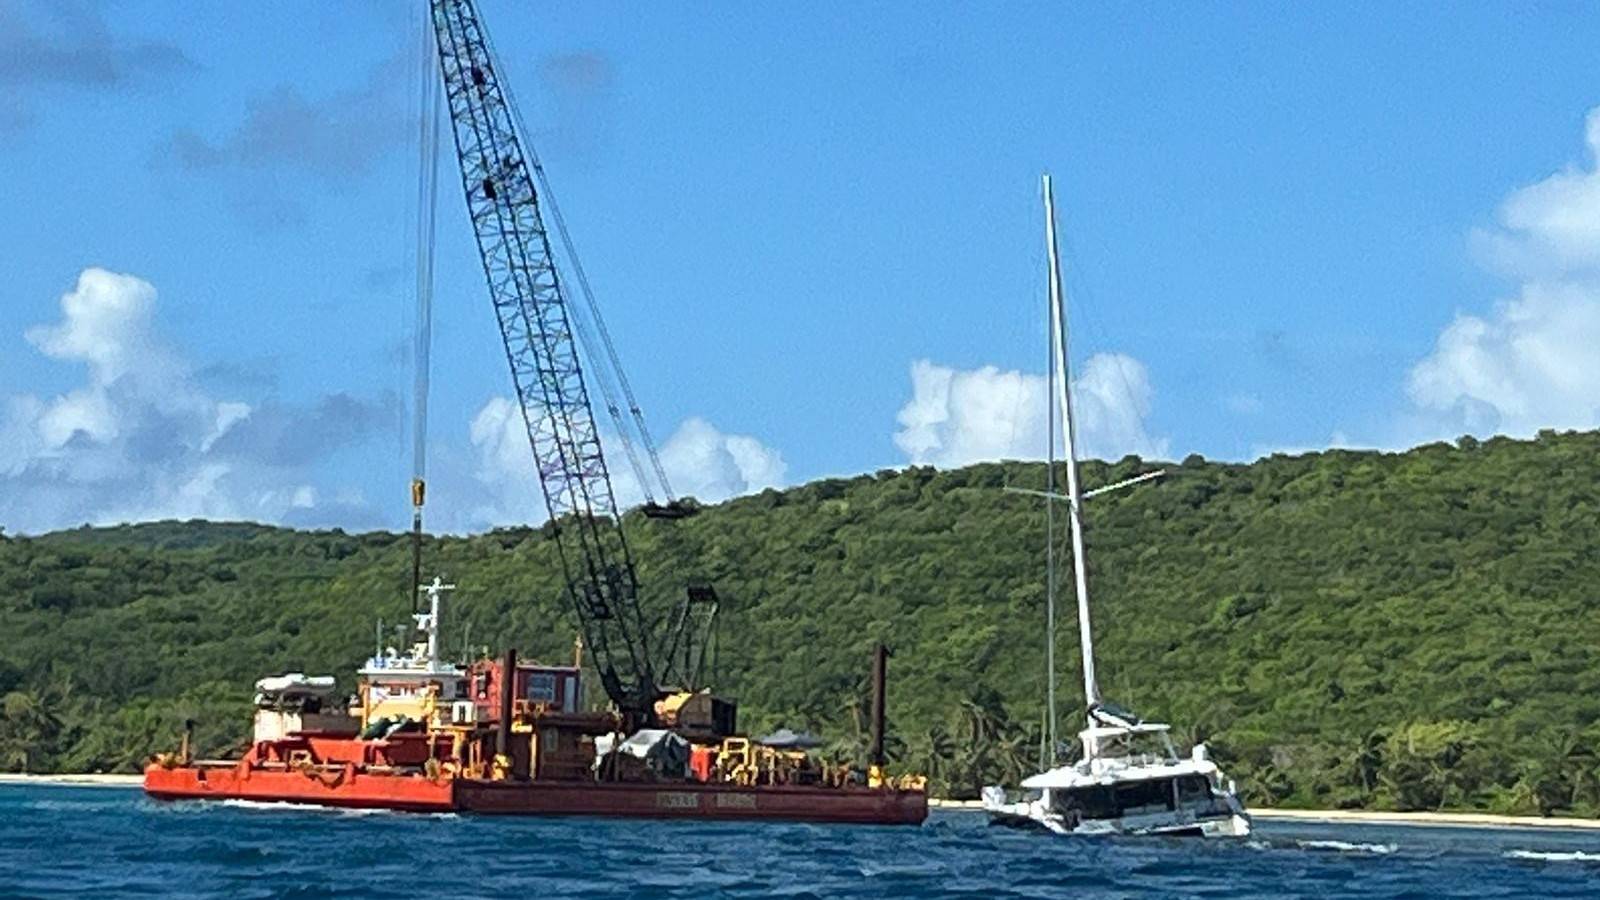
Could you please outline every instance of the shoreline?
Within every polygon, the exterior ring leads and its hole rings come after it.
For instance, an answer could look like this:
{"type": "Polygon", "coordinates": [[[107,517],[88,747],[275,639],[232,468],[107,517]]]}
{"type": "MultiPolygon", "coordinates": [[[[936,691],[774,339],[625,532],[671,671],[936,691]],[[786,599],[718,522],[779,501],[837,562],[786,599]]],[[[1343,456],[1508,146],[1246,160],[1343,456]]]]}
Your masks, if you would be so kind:
{"type": "Polygon", "coordinates": [[[94,773],[64,774],[0,773],[0,785],[11,784],[40,784],[81,787],[141,787],[143,780],[143,775],[94,773]]]}
{"type": "MultiPolygon", "coordinates": [[[[1600,830],[1600,819],[1568,817],[1541,817],[1462,812],[1394,812],[1363,810],[1319,810],[1276,808],[1250,808],[1251,817],[1260,819],[1325,823],[1359,823],[1410,826],[1481,827],[1600,830]]],[[[66,774],[0,773],[0,784],[112,788],[137,788],[142,785],[143,775],[90,773],[66,774]]],[[[934,798],[927,801],[930,809],[981,811],[982,801],[947,800],[934,798]]]]}
{"type": "Polygon", "coordinates": [[[1279,808],[1252,808],[1248,811],[1253,818],[1326,823],[1354,823],[1419,826],[1471,827],[1502,827],[1540,829],[1600,830],[1600,818],[1519,816],[1487,813],[1457,812],[1394,812],[1363,810],[1310,810],[1279,808]]]}
{"type": "MultiPolygon", "coordinates": [[[[1600,819],[1569,817],[1544,817],[1465,812],[1396,812],[1365,810],[1320,810],[1252,807],[1247,811],[1255,819],[1325,823],[1368,824],[1438,827],[1477,827],[1600,830],[1600,819]]],[[[982,801],[929,799],[930,809],[977,811],[982,809],[982,801]]]]}

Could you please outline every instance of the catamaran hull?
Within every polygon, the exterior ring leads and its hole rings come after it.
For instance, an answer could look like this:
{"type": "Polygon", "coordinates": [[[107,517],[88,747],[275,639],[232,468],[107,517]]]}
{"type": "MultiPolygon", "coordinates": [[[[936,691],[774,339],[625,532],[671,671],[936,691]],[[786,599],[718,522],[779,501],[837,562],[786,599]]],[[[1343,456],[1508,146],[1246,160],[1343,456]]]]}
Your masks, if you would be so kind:
{"type": "Polygon", "coordinates": [[[1119,819],[1097,819],[1071,824],[1062,816],[1047,812],[1029,802],[985,806],[991,825],[1063,835],[1095,836],[1106,835],[1224,838],[1241,838],[1250,836],[1252,825],[1248,816],[1240,814],[1201,819],[1154,819],[1147,817],[1134,821],[1119,819]]]}

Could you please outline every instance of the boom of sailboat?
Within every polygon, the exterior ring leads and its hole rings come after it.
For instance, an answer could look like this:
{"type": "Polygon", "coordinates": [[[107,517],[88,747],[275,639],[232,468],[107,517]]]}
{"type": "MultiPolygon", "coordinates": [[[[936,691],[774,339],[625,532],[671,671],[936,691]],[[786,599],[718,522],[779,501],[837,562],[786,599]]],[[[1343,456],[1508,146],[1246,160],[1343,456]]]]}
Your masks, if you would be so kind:
{"type": "MultiPolygon", "coordinates": [[[[1085,500],[1123,488],[1133,486],[1168,474],[1166,469],[1146,472],[1136,476],[1081,493],[1081,499],[1085,500]]],[[[1056,493],[1008,486],[1003,489],[1007,492],[1037,496],[1056,501],[1073,502],[1071,497],[1056,493]]]]}

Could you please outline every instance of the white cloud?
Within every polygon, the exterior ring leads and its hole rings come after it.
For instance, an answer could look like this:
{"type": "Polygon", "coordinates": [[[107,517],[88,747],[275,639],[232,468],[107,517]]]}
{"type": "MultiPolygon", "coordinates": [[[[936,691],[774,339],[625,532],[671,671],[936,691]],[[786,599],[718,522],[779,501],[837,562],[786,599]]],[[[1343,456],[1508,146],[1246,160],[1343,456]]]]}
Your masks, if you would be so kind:
{"type": "Polygon", "coordinates": [[[1324,444],[1314,446],[1257,444],[1252,446],[1249,459],[1256,460],[1274,455],[1297,456],[1306,454],[1338,449],[1354,450],[1361,449],[1387,449],[1354,444],[1343,431],[1334,430],[1324,444]]]}
{"type": "MultiPolygon", "coordinates": [[[[476,455],[475,483],[476,497],[465,504],[443,501],[466,508],[464,514],[445,510],[442,521],[449,530],[469,530],[483,527],[533,523],[542,520],[546,514],[521,413],[513,399],[496,396],[487,401],[472,420],[468,433],[476,455]]],[[[724,433],[703,418],[690,417],[660,447],[661,461],[676,494],[711,503],[785,483],[786,465],[779,452],[751,436],[724,433]]],[[[609,469],[617,500],[625,509],[643,502],[644,494],[611,435],[601,435],[608,452],[609,469]]]]}
{"type": "Polygon", "coordinates": [[[1084,455],[1114,459],[1130,453],[1148,458],[1165,457],[1170,452],[1167,438],[1154,439],[1145,431],[1144,422],[1151,412],[1154,392],[1146,365],[1131,356],[1115,353],[1100,353],[1089,358],[1079,376],[1072,383],[1075,418],[1079,424],[1079,445],[1084,455]]]}
{"type": "Polygon", "coordinates": [[[150,284],[132,276],[91,268],[81,272],[75,289],[61,297],[63,320],[55,326],[39,326],[26,331],[26,338],[46,355],[59,360],[87,362],[94,380],[104,385],[126,374],[138,363],[145,370],[166,369],[166,352],[154,338],[151,329],[156,293],[150,284]]]}
{"type": "MultiPolygon", "coordinates": [[[[471,483],[455,478],[458,489],[465,493],[472,489],[471,497],[441,496],[433,521],[447,530],[462,532],[486,527],[528,524],[543,520],[547,515],[538,482],[525,428],[515,401],[504,397],[492,397],[475,416],[469,425],[469,438],[476,455],[476,467],[471,474],[471,483]]],[[[449,463],[447,455],[439,461],[449,463]]]]}
{"type": "Polygon", "coordinates": [[[1585,138],[1588,166],[1571,166],[1535,184],[1516,190],[1502,203],[1498,212],[1499,228],[1474,231],[1473,240],[1488,256],[1492,264],[1524,276],[1567,275],[1575,271],[1600,269],[1600,106],[1586,114],[1585,138]]]}
{"type": "Polygon", "coordinates": [[[781,485],[787,468],[780,453],[750,436],[725,434],[703,419],[695,417],[685,420],[661,448],[662,463],[675,490],[680,494],[708,502],[719,502],[730,497],[781,485]]]}
{"type": "MultiPolygon", "coordinates": [[[[895,443],[914,463],[954,467],[985,460],[1037,458],[1044,455],[1047,426],[1047,385],[1045,376],[987,367],[963,371],[920,359],[911,366],[912,397],[896,416],[901,428],[894,436],[895,443]]],[[[1130,453],[1153,459],[1168,455],[1169,440],[1150,436],[1143,425],[1151,410],[1154,393],[1146,366],[1126,354],[1104,353],[1089,358],[1072,385],[1077,442],[1081,456],[1116,459],[1130,453]]]]}
{"type": "Polygon", "coordinates": [[[1502,433],[1525,436],[1541,428],[1593,428],[1600,422],[1600,232],[1600,110],[1589,112],[1585,129],[1590,160],[1587,168],[1570,168],[1512,193],[1499,209],[1497,228],[1475,234],[1476,241],[1490,252],[1492,262],[1521,278],[1516,296],[1498,304],[1489,315],[1460,314],[1441,333],[1431,354],[1414,365],[1405,386],[1418,415],[1412,439],[1448,438],[1463,433],[1502,433]]]}
{"type": "Polygon", "coordinates": [[[134,276],[92,267],[83,271],[72,290],[61,296],[59,322],[27,330],[26,339],[47,358],[86,367],[83,383],[51,399],[25,394],[6,397],[0,411],[0,526],[27,533],[85,523],[102,524],[163,518],[239,518],[263,521],[318,521],[318,496],[302,463],[318,454],[304,442],[323,449],[359,440],[392,408],[335,394],[306,411],[274,402],[253,405],[235,398],[218,399],[157,331],[155,287],[134,276]],[[300,422],[299,430],[282,427],[283,422],[300,422]]]}

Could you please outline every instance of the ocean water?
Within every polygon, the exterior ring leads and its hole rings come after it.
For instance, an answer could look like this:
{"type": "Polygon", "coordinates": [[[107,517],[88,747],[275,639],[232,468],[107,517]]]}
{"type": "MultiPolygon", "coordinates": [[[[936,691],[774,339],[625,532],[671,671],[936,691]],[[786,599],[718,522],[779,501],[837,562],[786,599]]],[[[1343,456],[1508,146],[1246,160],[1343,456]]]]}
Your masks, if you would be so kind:
{"type": "Polygon", "coordinates": [[[1258,837],[1247,842],[1055,837],[989,828],[980,814],[941,810],[921,828],[862,828],[784,824],[652,822],[590,819],[518,819],[371,813],[227,803],[174,804],[151,801],[136,789],[0,785],[0,896],[125,895],[265,897],[589,897],[1146,897],[1600,897],[1600,834],[1568,830],[1430,828],[1258,822],[1258,837]]]}

